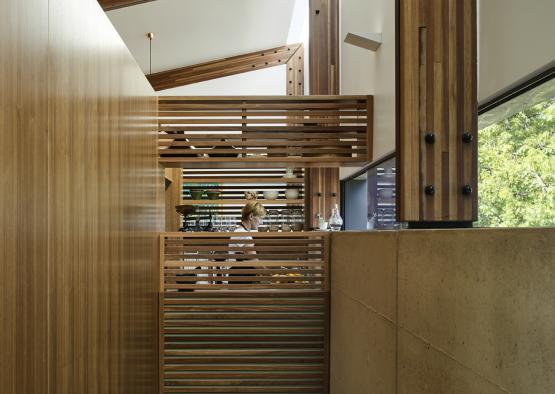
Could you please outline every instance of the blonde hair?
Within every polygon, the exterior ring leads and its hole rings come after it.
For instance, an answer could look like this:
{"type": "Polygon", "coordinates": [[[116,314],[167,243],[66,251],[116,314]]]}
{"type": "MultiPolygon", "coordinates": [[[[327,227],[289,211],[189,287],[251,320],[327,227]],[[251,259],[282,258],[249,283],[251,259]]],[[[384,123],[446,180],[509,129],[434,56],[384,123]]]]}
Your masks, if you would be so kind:
{"type": "Polygon", "coordinates": [[[242,209],[241,212],[241,216],[243,221],[248,219],[250,214],[253,214],[254,216],[262,218],[266,215],[266,211],[262,204],[260,202],[252,201],[248,201],[242,209]]]}

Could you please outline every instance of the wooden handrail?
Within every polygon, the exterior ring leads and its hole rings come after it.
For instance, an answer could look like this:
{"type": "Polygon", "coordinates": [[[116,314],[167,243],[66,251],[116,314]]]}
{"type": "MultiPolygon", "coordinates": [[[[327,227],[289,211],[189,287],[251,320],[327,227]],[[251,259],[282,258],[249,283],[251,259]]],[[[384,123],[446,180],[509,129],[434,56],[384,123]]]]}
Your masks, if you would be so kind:
{"type": "Polygon", "coordinates": [[[366,164],[372,157],[372,142],[373,96],[279,96],[171,97],[159,97],[159,111],[158,115],[159,137],[158,150],[160,163],[167,167],[210,168],[218,167],[229,168],[256,167],[273,168],[281,166],[292,167],[334,167],[366,164]]]}

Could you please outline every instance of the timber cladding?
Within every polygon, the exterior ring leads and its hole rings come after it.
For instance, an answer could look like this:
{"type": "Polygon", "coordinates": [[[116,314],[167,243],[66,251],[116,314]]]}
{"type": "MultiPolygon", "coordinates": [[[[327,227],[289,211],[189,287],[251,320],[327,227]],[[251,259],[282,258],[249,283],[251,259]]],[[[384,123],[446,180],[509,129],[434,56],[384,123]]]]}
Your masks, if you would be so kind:
{"type": "Polygon", "coordinates": [[[208,233],[166,233],[161,235],[161,274],[160,357],[161,393],[328,393],[329,355],[329,233],[249,233],[250,240],[239,240],[240,233],[208,233]]]}
{"type": "MultiPolygon", "coordinates": [[[[203,63],[147,75],[147,77],[153,88],[158,91],[219,78],[243,73],[287,64],[290,68],[295,67],[296,71],[302,79],[304,71],[300,70],[299,60],[302,62],[303,52],[303,44],[292,44],[279,47],[272,48],[203,63]]],[[[297,82],[297,89],[304,87],[301,80],[297,82]]],[[[292,78],[296,80],[300,77],[296,75],[292,78]]]]}
{"type": "Polygon", "coordinates": [[[397,136],[399,215],[400,221],[472,221],[477,219],[477,63],[476,0],[423,1],[415,0],[400,0],[398,11],[398,132],[397,136]]]}
{"type": "Polygon", "coordinates": [[[159,163],[167,167],[212,168],[220,167],[233,168],[263,167],[267,168],[286,167],[338,167],[342,165],[360,165],[369,161],[368,154],[371,150],[373,129],[371,123],[373,107],[372,96],[272,96],[184,97],[160,96],[159,101],[159,163]]]}
{"type": "Polygon", "coordinates": [[[157,194],[163,190],[156,162],[156,96],[107,18],[95,2],[82,0],[35,1],[1,0],[0,19],[5,42],[0,47],[0,158],[2,173],[0,200],[0,388],[1,394],[152,393],[157,386],[157,294],[159,210],[157,194]]]}

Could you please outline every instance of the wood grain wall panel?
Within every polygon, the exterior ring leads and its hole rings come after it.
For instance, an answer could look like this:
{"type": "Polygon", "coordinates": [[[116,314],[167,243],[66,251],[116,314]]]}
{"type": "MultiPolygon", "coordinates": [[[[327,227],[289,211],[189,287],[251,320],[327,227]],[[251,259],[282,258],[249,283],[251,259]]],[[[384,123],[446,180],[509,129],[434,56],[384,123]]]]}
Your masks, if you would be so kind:
{"type": "Polygon", "coordinates": [[[99,392],[132,393],[153,393],[157,382],[157,261],[158,255],[156,232],[164,227],[157,199],[161,194],[163,176],[156,163],[156,124],[157,100],[152,89],[107,18],[95,2],[83,0],[49,0],[49,61],[48,80],[50,85],[48,182],[49,186],[49,276],[49,392],[53,394],[99,392]]]}
{"type": "Polygon", "coordinates": [[[0,5],[0,24],[2,28],[2,39],[0,43],[0,267],[0,391],[7,394],[18,393],[35,394],[44,393],[44,388],[47,384],[47,263],[45,253],[47,249],[47,136],[46,130],[47,112],[47,81],[42,72],[47,66],[48,4],[46,0],[32,0],[24,2],[13,0],[1,0],[0,5]]]}
{"type": "Polygon", "coordinates": [[[440,1],[401,0],[399,10],[399,128],[398,132],[399,194],[399,220],[404,221],[476,221],[477,211],[477,156],[476,21],[476,0],[440,1]],[[472,136],[472,142],[463,142],[465,132],[472,136]],[[472,193],[464,195],[463,188],[468,185],[472,193]],[[426,194],[426,187],[434,187],[433,194],[426,194]],[[429,141],[430,135],[434,137],[434,142],[429,141]]]}
{"type": "Polygon", "coordinates": [[[9,1],[0,3],[0,17],[4,35],[0,45],[0,156],[2,172],[0,210],[0,349],[0,391],[7,394],[112,392],[151,393],[156,384],[157,259],[157,235],[160,212],[157,208],[157,190],[162,188],[162,178],[156,169],[156,99],[152,90],[112,26],[95,2],[61,0],[9,1]]]}

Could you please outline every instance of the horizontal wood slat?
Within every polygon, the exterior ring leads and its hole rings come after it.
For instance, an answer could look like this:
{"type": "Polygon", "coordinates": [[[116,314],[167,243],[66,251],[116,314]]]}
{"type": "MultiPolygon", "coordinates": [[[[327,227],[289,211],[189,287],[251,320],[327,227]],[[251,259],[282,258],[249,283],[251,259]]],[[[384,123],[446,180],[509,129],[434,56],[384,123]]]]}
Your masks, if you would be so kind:
{"type": "Polygon", "coordinates": [[[161,336],[161,393],[323,393],[328,391],[327,376],[329,344],[329,233],[250,233],[251,239],[237,239],[242,233],[163,233],[160,240],[161,250],[160,326],[161,336]],[[274,260],[267,256],[277,256],[274,260]]]}
{"type": "Polygon", "coordinates": [[[252,167],[327,167],[338,167],[344,165],[358,165],[371,160],[373,105],[372,96],[254,96],[247,97],[160,97],[158,121],[159,129],[159,162],[167,167],[208,168],[244,168],[246,163],[252,167]]]}

